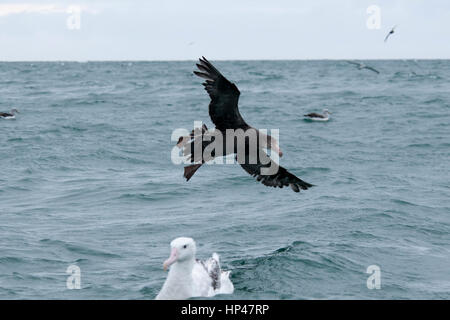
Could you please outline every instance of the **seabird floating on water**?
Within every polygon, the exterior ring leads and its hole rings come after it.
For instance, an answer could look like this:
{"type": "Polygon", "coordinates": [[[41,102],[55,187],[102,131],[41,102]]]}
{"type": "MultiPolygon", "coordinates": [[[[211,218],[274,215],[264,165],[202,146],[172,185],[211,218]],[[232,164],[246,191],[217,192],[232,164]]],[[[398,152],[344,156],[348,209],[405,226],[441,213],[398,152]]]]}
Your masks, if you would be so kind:
{"type": "Polygon", "coordinates": [[[356,65],[358,70],[366,69],[374,72],[378,74],[380,73],[379,71],[372,67],[368,66],[363,63],[351,61],[346,61],[346,62],[351,64],[356,65]]]}
{"type": "Polygon", "coordinates": [[[171,266],[166,280],[156,299],[161,300],[175,300],[187,299],[191,297],[210,297],[219,294],[232,294],[234,290],[234,286],[229,278],[230,272],[221,270],[219,256],[215,253],[207,261],[195,260],[196,248],[195,241],[191,238],[181,237],[171,241],[171,252],[170,256],[163,264],[165,270],[171,266]]]}
{"type": "Polygon", "coordinates": [[[392,28],[386,36],[384,40],[384,42],[388,42],[387,41],[390,36],[390,35],[394,34],[395,29],[397,26],[397,25],[393,27],[392,28]]]}
{"type": "Polygon", "coordinates": [[[316,113],[312,113],[306,114],[303,116],[307,118],[305,119],[316,121],[327,121],[329,120],[329,116],[331,113],[326,108],[324,111],[323,109],[323,114],[316,113]]]}
{"type": "Polygon", "coordinates": [[[0,118],[7,119],[15,119],[15,115],[16,113],[20,113],[17,109],[13,109],[9,112],[11,113],[1,112],[0,113],[0,118]]]}
{"type": "MultiPolygon", "coordinates": [[[[206,58],[202,57],[197,65],[199,71],[193,71],[196,75],[207,80],[203,84],[211,99],[209,106],[209,114],[212,121],[223,136],[223,143],[224,149],[222,155],[231,154],[225,148],[226,144],[226,130],[231,129],[235,130],[242,129],[245,133],[249,130],[254,130],[258,138],[257,145],[257,157],[250,153],[248,141],[246,139],[245,157],[244,161],[238,161],[241,166],[244,170],[266,186],[278,187],[289,186],[296,192],[308,189],[312,185],[300,179],[286,170],[273,160],[267,154],[263,149],[270,149],[276,152],[281,158],[282,154],[277,140],[269,135],[265,135],[246,123],[239,112],[238,103],[240,92],[236,85],[227,80],[206,58]],[[268,170],[268,168],[278,168],[274,174],[268,174],[261,170],[268,170]]],[[[180,137],[177,145],[183,149],[186,156],[190,156],[191,163],[198,162],[185,167],[184,176],[188,181],[200,167],[205,162],[213,159],[203,159],[203,154],[199,157],[193,152],[196,150],[195,145],[201,144],[202,153],[209,144],[214,141],[214,137],[208,141],[203,138],[208,135],[206,126],[203,126],[200,134],[196,134],[194,129],[189,137],[180,137]]],[[[239,154],[235,144],[235,148],[233,154],[239,154]]]]}

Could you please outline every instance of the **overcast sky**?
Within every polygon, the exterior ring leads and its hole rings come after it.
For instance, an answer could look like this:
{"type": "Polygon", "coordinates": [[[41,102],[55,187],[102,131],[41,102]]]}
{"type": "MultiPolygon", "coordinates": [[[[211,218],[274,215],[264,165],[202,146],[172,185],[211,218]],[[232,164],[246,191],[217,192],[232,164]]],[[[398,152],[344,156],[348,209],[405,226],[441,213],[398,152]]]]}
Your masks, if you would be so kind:
{"type": "Polygon", "coordinates": [[[189,60],[204,55],[214,60],[223,59],[335,59],[450,58],[450,0],[319,0],[230,0],[226,1],[206,0],[130,0],[52,1],[42,0],[28,1],[0,0],[0,60],[7,61],[24,60],[29,61],[46,60],[189,60]],[[398,25],[395,34],[384,44],[384,37],[393,25],[398,25]],[[380,9],[379,20],[375,10],[368,13],[367,8],[373,5],[380,9]]]}

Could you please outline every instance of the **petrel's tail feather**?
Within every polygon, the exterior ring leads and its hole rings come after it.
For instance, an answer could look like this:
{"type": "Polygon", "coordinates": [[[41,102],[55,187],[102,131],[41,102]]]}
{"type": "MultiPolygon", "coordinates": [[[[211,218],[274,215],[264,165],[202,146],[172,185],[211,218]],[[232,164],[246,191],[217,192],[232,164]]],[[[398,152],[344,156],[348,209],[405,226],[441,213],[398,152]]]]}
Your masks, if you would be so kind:
{"type": "Polygon", "coordinates": [[[184,167],[184,177],[189,181],[190,179],[201,166],[203,164],[195,164],[191,165],[184,167]]]}

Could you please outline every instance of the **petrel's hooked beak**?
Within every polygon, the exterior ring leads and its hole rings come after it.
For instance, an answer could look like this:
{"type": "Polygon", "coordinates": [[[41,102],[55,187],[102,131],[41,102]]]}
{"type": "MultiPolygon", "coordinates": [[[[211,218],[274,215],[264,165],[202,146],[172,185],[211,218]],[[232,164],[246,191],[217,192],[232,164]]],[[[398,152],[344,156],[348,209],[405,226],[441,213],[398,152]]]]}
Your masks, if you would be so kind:
{"type": "Polygon", "coordinates": [[[163,268],[165,272],[166,271],[170,265],[177,261],[177,252],[176,248],[172,248],[170,256],[163,264],[163,268]]]}
{"type": "Polygon", "coordinates": [[[278,153],[279,157],[282,157],[283,155],[283,153],[279,147],[278,144],[276,144],[270,148],[272,149],[276,152],[278,153]]]}

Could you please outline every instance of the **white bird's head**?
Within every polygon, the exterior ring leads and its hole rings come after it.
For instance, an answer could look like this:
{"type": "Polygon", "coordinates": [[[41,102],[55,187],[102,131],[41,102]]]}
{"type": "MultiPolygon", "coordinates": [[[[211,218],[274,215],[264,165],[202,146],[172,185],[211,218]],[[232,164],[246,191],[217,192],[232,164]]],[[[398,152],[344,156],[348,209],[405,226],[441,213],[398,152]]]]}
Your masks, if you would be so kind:
{"type": "Polygon", "coordinates": [[[11,115],[12,113],[13,115],[17,113],[21,113],[16,109],[12,109],[11,111],[11,115]]]}
{"type": "Polygon", "coordinates": [[[167,270],[169,266],[176,262],[182,262],[196,259],[195,258],[196,250],[196,246],[195,242],[192,238],[184,237],[180,237],[173,240],[170,245],[171,247],[171,253],[169,258],[164,262],[163,266],[164,270],[167,270]]]}
{"type": "Polygon", "coordinates": [[[328,109],[324,109],[323,112],[323,114],[327,116],[327,115],[331,114],[331,111],[330,113],[328,109]]]}

